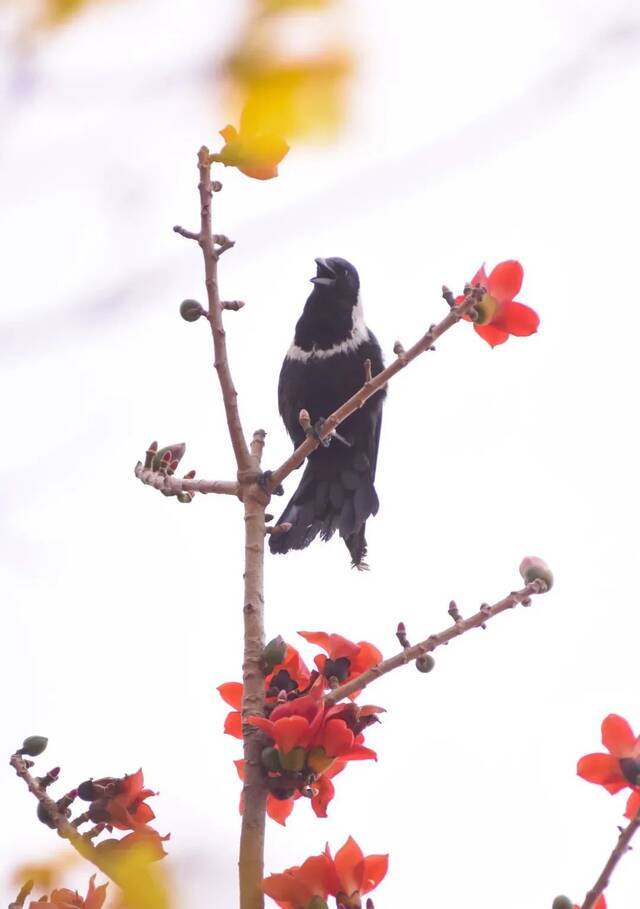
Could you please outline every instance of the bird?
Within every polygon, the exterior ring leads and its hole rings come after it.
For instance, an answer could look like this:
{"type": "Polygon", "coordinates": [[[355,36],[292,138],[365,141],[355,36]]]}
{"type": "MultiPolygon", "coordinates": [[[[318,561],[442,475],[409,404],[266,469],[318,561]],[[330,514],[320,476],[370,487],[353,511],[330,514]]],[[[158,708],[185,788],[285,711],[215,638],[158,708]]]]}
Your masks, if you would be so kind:
{"type": "MultiPolygon", "coordinates": [[[[372,377],[381,372],[384,366],[380,344],[365,324],[360,296],[360,280],[356,268],[342,257],[315,258],[318,273],[310,279],[314,286],[295,328],[294,340],[285,357],[279,377],[278,390],[279,411],[295,450],[304,440],[307,431],[318,433],[323,421],[365,383],[368,359],[372,377]],[[299,419],[301,410],[307,410],[313,428],[305,430],[299,419]]],[[[271,553],[284,553],[305,548],[318,536],[326,542],[337,531],[349,550],[352,568],[367,569],[365,527],[367,519],[378,512],[379,501],[374,487],[385,389],[380,389],[340,425],[339,430],[310,454],[299,485],[276,524],[291,524],[287,532],[271,535],[269,542],[271,553]]]]}

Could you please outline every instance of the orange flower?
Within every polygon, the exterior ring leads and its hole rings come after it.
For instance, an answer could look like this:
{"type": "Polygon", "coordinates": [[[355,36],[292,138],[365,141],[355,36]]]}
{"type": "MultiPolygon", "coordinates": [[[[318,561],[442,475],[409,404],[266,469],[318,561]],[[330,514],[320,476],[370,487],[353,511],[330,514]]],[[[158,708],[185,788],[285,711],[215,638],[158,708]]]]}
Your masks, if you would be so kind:
{"type": "Polygon", "coordinates": [[[329,880],[332,870],[331,861],[325,853],[308,858],[301,866],[294,866],[279,874],[273,874],[263,880],[262,887],[265,894],[275,900],[282,909],[307,909],[315,898],[315,907],[319,901],[326,901],[329,894],[329,880]]]}
{"type": "Polygon", "coordinates": [[[120,780],[117,793],[113,798],[107,799],[103,809],[109,816],[109,824],[121,830],[135,830],[156,818],[153,810],[146,804],[145,799],[157,794],[151,790],[143,788],[144,784],[143,773],[141,769],[136,774],[126,775],[120,780]]]}
{"type": "MultiPolygon", "coordinates": [[[[294,647],[288,644],[283,662],[275,666],[273,670],[265,679],[265,696],[267,708],[277,702],[278,697],[282,697],[282,691],[289,697],[295,697],[301,691],[308,687],[310,680],[310,673],[299,653],[294,647]]],[[[241,708],[243,687],[241,682],[226,682],[216,688],[223,700],[234,709],[225,717],[224,732],[242,740],[241,708]]]]}
{"type": "Polygon", "coordinates": [[[49,897],[31,902],[29,909],[46,909],[46,907],[54,907],[54,909],[101,909],[106,897],[106,884],[95,887],[95,873],[90,879],[87,894],[83,899],[77,892],[64,888],[54,890],[49,897]]]}
{"type": "Polygon", "coordinates": [[[277,902],[281,909],[309,909],[313,906],[318,906],[331,894],[342,909],[361,909],[361,897],[373,890],[386,875],[388,868],[388,855],[373,855],[365,857],[357,843],[350,837],[332,859],[328,844],[323,854],[310,857],[300,866],[295,866],[280,874],[273,874],[263,880],[263,891],[277,902]]]}
{"type": "MultiPolygon", "coordinates": [[[[606,903],[604,895],[601,894],[597,899],[594,904],[593,909],[607,909],[606,903]]],[[[582,909],[578,904],[574,904],[573,909],[582,909]]]]}
{"type": "MultiPolygon", "coordinates": [[[[327,656],[318,655],[315,659],[316,666],[327,682],[333,677],[340,683],[344,683],[356,677],[382,660],[382,655],[378,649],[368,642],[362,641],[356,644],[337,634],[328,634],[324,632],[311,632],[299,631],[299,635],[309,642],[322,648],[326,652],[327,656]]],[[[350,697],[354,700],[360,692],[354,692],[350,697]]]]}
{"type": "Polygon", "coordinates": [[[332,859],[327,845],[325,853],[332,863],[332,874],[329,884],[329,892],[336,897],[337,904],[346,909],[360,909],[361,905],[360,897],[372,891],[384,878],[388,869],[388,855],[373,855],[365,857],[360,847],[350,836],[347,841],[336,854],[335,859],[332,859]]]}
{"type": "MultiPolygon", "coordinates": [[[[477,307],[481,319],[474,324],[475,331],[493,347],[505,342],[510,335],[521,336],[528,336],[536,332],[540,321],[536,311],[514,299],[521,289],[523,277],[523,269],[520,263],[514,260],[508,260],[497,264],[488,277],[483,264],[470,282],[471,286],[481,285],[487,290],[477,307]]],[[[460,302],[465,298],[458,296],[455,303],[460,302]]]]}
{"type": "Polygon", "coordinates": [[[635,789],[640,782],[640,737],[636,737],[627,721],[615,714],[609,714],[602,723],[602,742],[610,754],[596,753],[586,755],[578,761],[577,770],[578,775],[590,782],[603,786],[609,793],[614,794],[627,787],[635,789]]]}
{"type": "Polygon", "coordinates": [[[278,176],[278,165],[288,152],[289,147],[282,137],[272,133],[254,131],[248,128],[242,116],[239,131],[230,124],[219,132],[226,142],[219,154],[214,156],[214,160],[218,160],[226,166],[233,166],[249,177],[261,180],[267,180],[278,176]]]}

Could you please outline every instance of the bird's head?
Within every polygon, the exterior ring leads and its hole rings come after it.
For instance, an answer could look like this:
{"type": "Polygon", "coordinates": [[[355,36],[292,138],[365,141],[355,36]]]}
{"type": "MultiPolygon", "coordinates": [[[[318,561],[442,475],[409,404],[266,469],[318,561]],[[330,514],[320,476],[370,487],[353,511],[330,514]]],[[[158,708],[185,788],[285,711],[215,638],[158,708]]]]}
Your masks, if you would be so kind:
{"type": "Polygon", "coordinates": [[[337,257],[330,258],[316,258],[317,274],[309,280],[318,287],[331,289],[335,295],[352,300],[354,304],[357,299],[360,285],[358,273],[354,266],[343,258],[337,257]]]}

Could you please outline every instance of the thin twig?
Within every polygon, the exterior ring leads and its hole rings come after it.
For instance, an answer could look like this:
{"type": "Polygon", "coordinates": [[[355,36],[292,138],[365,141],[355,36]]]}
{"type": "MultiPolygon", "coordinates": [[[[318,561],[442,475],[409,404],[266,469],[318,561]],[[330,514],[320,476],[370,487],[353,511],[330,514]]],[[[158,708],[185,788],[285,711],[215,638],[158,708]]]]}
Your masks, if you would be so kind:
{"type": "Polygon", "coordinates": [[[324,700],[330,704],[335,703],[353,693],[361,690],[380,677],[410,662],[474,628],[482,627],[488,620],[520,603],[529,605],[530,596],[546,592],[547,588],[543,581],[534,580],[520,590],[511,593],[493,606],[483,604],[478,612],[468,618],[456,621],[444,631],[431,635],[417,645],[404,648],[401,652],[369,669],[327,694],[324,700]]]}
{"type": "Polygon", "coordinates": [[[9,905],[9,909],[22,909],[27,898],[33,889],[34,885],[34,880],[27,880],[21,888],[14,902],[9,905]]]}
{"type": "Polygon", "coordinates": [[[190,478],[181,478],[161,473],[150,468],[146,468],[139,461],[135,468],[135,476],[144,484],[172,495],[176,495],[181,492],[190,492],[206,494],[239,495],[241,485],[236,481],[220,481],[190,478]]]}
{"type": "Polygon", "coordinates": [[[595,884],[587,893],[581,909],[593,909],[599,896],[603,893],[610,881],[611,876],[621,858],[630,848],[630,841],[640,826],[640,808],[629,823],[620,833],[618,841],[595,884]]]}
{"type": "Polygon", "coordinates": [[[436,340],[466,315],[474,310],[477,300],[476,288],[470,288],[461,304],[453,306],[447,315],[437,325],[433,325],[409,350],[401,352],[392,363],[370,380],[366,380],[360,389],[325,420],[317,434],[309,435],[305,440],[282,465],[271,473],[269,488],[272,492],[291,473],[320,445],[321,440],[330,436],[341,423],[362,406],[371,396],[384,387],[391,378],[421,354],[431,348],[436,340]]]}
{"type": "Polygon", "coordinates": [[[92,863],[115,883],[124,889],[125,884],[118,874],[114,866],[114,862],[106,860],[94,846],[80,834],[77,828],[71,824],[58,807],[57,803],[51,798],[30,773],[28,764],[18,752],[10,757],[10,764],[15,770],[17,775],[24,780],[29,790],[40,803],[61,837],[67,839],[80,855],[92,863]]]}
{"type": "Polygon", "coordinates": [[[230,371],[227,355],[225,334],[222,317],[222,309],[218,286],[217,267],[218,253],[215,248],[212,232],[211,201],[213,191],[209,150],[204,145],[198,153],[198,165],[200,177],[199,188],[201,211],[201,228],[198,240],[204,259],[210,324],[213,340],[215,356],[214,363],[219,379],[230,437],[239,471],[251,468],[251,457],[243,431],[237,403],[237,394],[230,371]]]}

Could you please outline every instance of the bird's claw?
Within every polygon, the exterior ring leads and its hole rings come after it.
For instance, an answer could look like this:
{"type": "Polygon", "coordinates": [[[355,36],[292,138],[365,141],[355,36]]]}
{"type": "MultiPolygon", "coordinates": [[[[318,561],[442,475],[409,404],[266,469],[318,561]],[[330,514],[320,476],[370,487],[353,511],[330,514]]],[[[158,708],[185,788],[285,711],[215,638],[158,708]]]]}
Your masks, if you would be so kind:
{"type": "Polygon", "coordinates": [[[335,430],[333,430],[330,434],[323,438],[320,435],[326,422],[325,418],[320,417],[315,422],[306,432],[309,435],[313,436],[320,444],[322,446],[326,448],[331,444],[332,439],[336,439],[339,442],[348,447],[351,447],[351,443],[344,437],[335,430]]]}
{"type": "MultiPolygon", "coordinates": [[[[269,492],[268,488],[270,483],[273,472],[270,470],[259,473],[256,482],[265,492],[269,492]]],[[[271,494],[278,496],[282,496],[284,493],[284,489],[281,483],[275,489],[271,490],[271,494]]]]}

